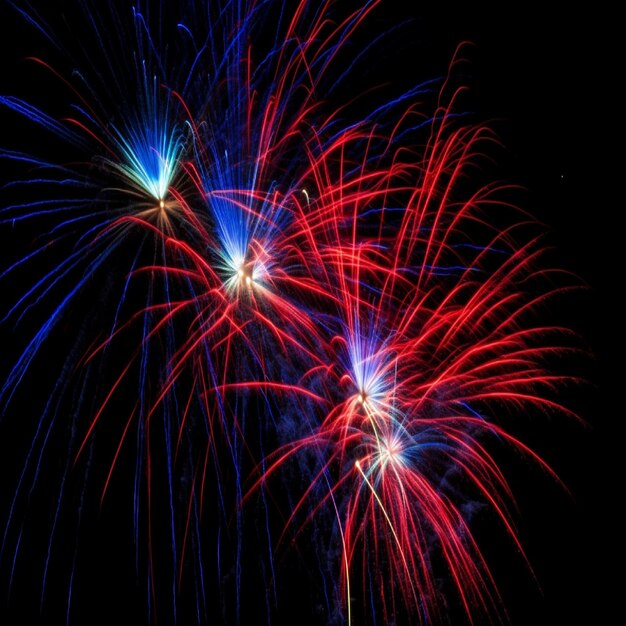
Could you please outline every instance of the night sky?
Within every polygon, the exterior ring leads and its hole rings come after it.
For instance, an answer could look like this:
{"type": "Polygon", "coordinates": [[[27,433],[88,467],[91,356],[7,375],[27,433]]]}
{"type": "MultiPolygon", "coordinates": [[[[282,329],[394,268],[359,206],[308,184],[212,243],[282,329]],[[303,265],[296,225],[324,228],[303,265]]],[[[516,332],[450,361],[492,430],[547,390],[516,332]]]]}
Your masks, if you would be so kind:
{"type": "MultiPolygon", "coordinates": [[[[585,287],[566,299],[556,316],[581,336],[581,344],[593,357],[580,359],[580,374],[590,382],[563,390],[564,404],[573,408],[588,425],[564,418],[534,419],[524,427],[525,441],[553,467],[569,490],[569,494],[536,468],[512,460],[506,468],[519,506],[518,529],[536,578],[528,572],[510,544],[488,543],[485,552],[493,569],[513,626],[616,623],[618,584],[608,569],[611,562],[619,572],[623,557],[622,521],[615,510],[624,490],[618,483],[617,451],[623,411],[617,399],[625,370],[617,354],[624,342],[616,292],[622,289],[619,223],[623,209],[622,191],[617,189],[617,166],[623,150],[618,137],[622,116],[615,83],[623,71],[613,71],[617,55],[611,29],[617,18],[595,9],[593,14],[523,12],[514,14],[501,7],[496,13],[448,7],[408,10],[391,1],[361,35],[365,38],[406,20],[398,36],[384,43],[366,81],[386,80],[409,84],[444,75],[457,44],[466,40],[462,73],[469,92],[464,103],[474,120],[491,123],[504,146],[494,170],[505,181],[523,186],[518,203],[545,224],[553,262],[577,275],[585,287]]],[[[107,511],[108,536],[98,540],[96,531],[89,533],[92,553],[102,559],[88,575],[99,584],[86,596],[75,598],[77,614],[100,624],[119,616],[122,601],[131,615],[140,615],[144,593],[136,594],[132,556],[133,545],[124,516],[132,516],[131,507],[107,511]],[[124,560],[124,552],[131,554],[113,578],[105,571],[114,559],[124,560]]],[[[42,48],[36,35],[0,0],[0,96],[20,87],[20,59],[42,48]],[[16,31],[20,41],[9,41],[16,31]]],[[[7,603],[7,562],[0,562],[0,626],[34,622],[40,593],[36,578],[22,580],[7,603]]],[[[0,420],[1,463],[0,498],[0,531],[4,526],[23,456],[12,456],[6,425],[0,420]]],[[[0,148],[16,144],[16,116],[0,112],[0,148]]],[[[0,378],[12,360],[12,327],[0,326],[0,378]]],[[[0,270],[5,266],[4,253],[13,243],[5,226],[0,231],[0,270]]],[[[14,301],[15,294],[0,294],[1,309],[14,301]]],[[[41,619],[42,624],[56,623],[48,612],[41,619]]],[[[0,183],[11,179],[7,175],[3,165],[0,183]]],[[[299,623],[309,623],[306,611],[299,623]]],[[[36,133],[29,134],[28,141],[36,141],[36,133]]]]}

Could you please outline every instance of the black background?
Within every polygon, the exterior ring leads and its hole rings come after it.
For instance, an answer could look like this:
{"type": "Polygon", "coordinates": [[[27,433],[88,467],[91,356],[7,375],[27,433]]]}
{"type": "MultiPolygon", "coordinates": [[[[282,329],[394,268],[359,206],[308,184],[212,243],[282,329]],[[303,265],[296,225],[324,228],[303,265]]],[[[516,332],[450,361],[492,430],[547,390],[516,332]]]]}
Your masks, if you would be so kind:
{"type": "MultiPolygon", "coordinates": [[[[624,415],[618,400],[625,372],[617,353],[622,347],[621,314],[617,299],[624,282],[619,259],[623,205],[619,184],[621,114],[619,110],[616,39],[611,29],[618,19],[598,6],[588,13],[552,7],[552,13],[526,10],[438,7],[410,9],[388,1],[374,17],[362,36],[373,35],[406,19],[410,23],[382,47],[371,76],[409,84],[445,74],[456,46],[463,41],[473,42],[463,51],[470,104],[477,120],[490,121],[507,149],[500,163],[502,178],[524,186],[523,205],[545,224],[559,264],[577,274],[587,287],[559,313],[576,330],[595,357],[584,373],[592,384],[571,392],[572,403],[587,425],[563,421],[533,423],[528,442],[553,466],[571,492],[570,496],[544,476],[523,466],[509,468],[520,511],[519,531],[536,575],[536,582],[516,562],[508,570],[508,546],[488,548],[512,625],[615,623],[619,606],[616,573],[623,563],[622,523],[616,508],[623,495],[617,458],[624,415]]],[[[41,47],[34,32],[19,25],[20,21],[4,3],[0,9],[0,94],[20,83],[20,59],[41,47]]],[[[94,621],[107,614],[107,599],[93,597],[75,602],[94,603],[94,621]]],[[[16,135],[0,114],[0,146],[16,135]]],[[[4,617],[0,607],[0,624],[21,623],[19,616],[4,617]]],[[[0,493],[3,516],[11,491],[0,493]]],[[[0,256],[11,242],[0,241],[0,256]]],[[[3,328],[1,338],[6,342],[11,330],[3,328]]],[[[11,294],[0,294],[1,299],[12,302],[11,294]]]]}

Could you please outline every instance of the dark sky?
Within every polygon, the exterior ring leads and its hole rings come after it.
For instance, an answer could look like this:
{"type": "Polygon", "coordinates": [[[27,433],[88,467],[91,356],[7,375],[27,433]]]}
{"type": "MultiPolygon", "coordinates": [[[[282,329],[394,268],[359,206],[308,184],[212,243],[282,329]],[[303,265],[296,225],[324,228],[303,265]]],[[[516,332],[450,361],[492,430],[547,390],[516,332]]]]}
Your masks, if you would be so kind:
{"type": "MultiPolygon", "coordinates": [[[[577,13],[569,8],[562,11],[509,13],[507,4],[495,12],[466,8],[459,12],[448,6],[411,11],[388,2],[372,34],[405,18],[413,20],[399,40],[405,58],[418,60],[389,67],[389,75],[398,81],[424,80],[445,73],[455,46],[463,40],[474,43],[465,50],[467,82],[476,119],[492,121],[506,149],[500,165],[504,177],[526,188],[524,207],[544,222],[556,251],[552,258],[579,276],[589,287],[561,312],[567,323],[579,332],[595,356],[592,365],[585,364],[585,373],[592,384],[572,394],[577,410],[588,424],[534,423],[533,443],[560,475],[572,494],[568,496],[546,477],[517,468],[512,478],[520,508],[520,532],[539,584],[518,569],[507,579],[506,560],[493,550],[499,580],[513,626],[613,623],[617,607],[617,582],[609,571],[609,563],[616,561],[619,570],[624,555],[616,504],[624,489],[617,485],[617,430],[624,413],[616,402],[625,369],[618,366],[617,352],[623,345],[615,293],[625,282],[618,274],[618,234],[623,202],[617,188],[617,164],[623,149],[618,136],[622,125],[615,83],[623,72],[615,70],[617,54],[611,27],[617,18],[594,7],[594,13],[577,13]]],[[[16,22],[5,3],[0,0],[0,94],[7,94],[5,84],[19,82],[18,58],[31,53],[28,39],[9,43],[16,22]]],[[[0,112],[0,149],[10,132],[0,112]]],[[[0,603],[0,624],[20,623],[15,616],[3,619],[3,599],[0,603]]],[[[390,43],[381,58],[393,57],[395,43],[390,43]]],[[[0,493],[4,516],[10,493],[0,493]]],[[[0,256],[8,243],[1,241],[0,256]]],[[[374,74],[385,70],[374,66],[374,74]]]]}

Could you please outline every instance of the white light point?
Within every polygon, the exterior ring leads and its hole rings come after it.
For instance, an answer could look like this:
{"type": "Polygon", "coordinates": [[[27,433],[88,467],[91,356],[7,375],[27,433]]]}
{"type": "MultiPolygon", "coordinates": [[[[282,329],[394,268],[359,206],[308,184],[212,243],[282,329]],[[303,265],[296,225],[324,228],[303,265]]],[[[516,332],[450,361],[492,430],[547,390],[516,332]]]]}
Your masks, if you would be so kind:
{"type": "Polygon", "coordinates": [[[244,262],[238,266],[237,275],[241,283],[245,283],[246,286],[249,287],[252,285],[253,280],[250,272],[246,270],[244,262]]]}
{"type": "Polygon", "coordinates": [[[402,448],[399,442],[385,438],[380,443],[380,455],[383,466],[390,464],[401,465],[403,460],[402,455],[402,448]]]}

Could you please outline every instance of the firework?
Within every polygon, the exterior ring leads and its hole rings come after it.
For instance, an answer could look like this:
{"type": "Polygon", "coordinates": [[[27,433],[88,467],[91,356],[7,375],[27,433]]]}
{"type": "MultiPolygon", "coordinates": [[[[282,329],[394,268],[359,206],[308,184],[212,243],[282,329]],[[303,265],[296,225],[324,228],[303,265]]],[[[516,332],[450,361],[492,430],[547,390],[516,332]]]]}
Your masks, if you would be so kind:
{"type": "Polygon", "coordinates": [[[25,571],[24,545],[34,536],[37,511],[49,511],[37,562],[41,611],[47,606],[52,573],[58,567],[66,620],[70,623],[83,559],[80,538],[115,500],[130,494],[135,570],[144,574],[148,619],[243,622],[250,597],[264,608],[268,625],[285,616],[281,589],[298,557],[317,575],[311,602],[323,604],[324,623],[445,622],[458,607],[462,620],[505,612],[494,579],[473,528],[473,507],[483,506],[510,539],[512,551],[523,551],[511,511],[514,498],[499,460],[501,447],[511,449],[556,477],[545,463],[515,435],[517,417],[527,411],[568,413],[554,394],[566,377],[551,372],[555,355],[568,353],[565,330],[537,323],[542,305],[569,286],[557,271],[543,269],[543,243],[532,220],[507,202],[507,188],[482,181],[475,168],[497,143],[490,131],[456,114],[458,94],[449,80],[422,84],[386,100],[383,89],[343,101],[350,75],[375,44],[356,53],[350,45],[378,2],[342,13],[333,1],[317,6],[305,2],[189,4],[174,9],[151,3],[122,7],[78,3],[70,21],[89,34],[69,40],[65,20],[48,19],[25,2],[13,6],[50,44],[49,58],[28,58],[29,70],[60,90],[53,108],[42,99],[0,94],[4,115],[18,117],[47,137],[54,149],[40,154],[6,147],[0,155],[22,174],[7,184],[0,216],[3,233],[15,234],[20,252],[2,268],[0,279],[15,296],[2,313],[4,325],[17,328],[18,346],[0,391],[5,427],[28,441],[7,507],[0,559],[10,589],[25,571]],[[76,534],[66,559],[59,558],[67,532],[76,534]],[[26,398],[36,380],[39,400],[26,398]]]}

